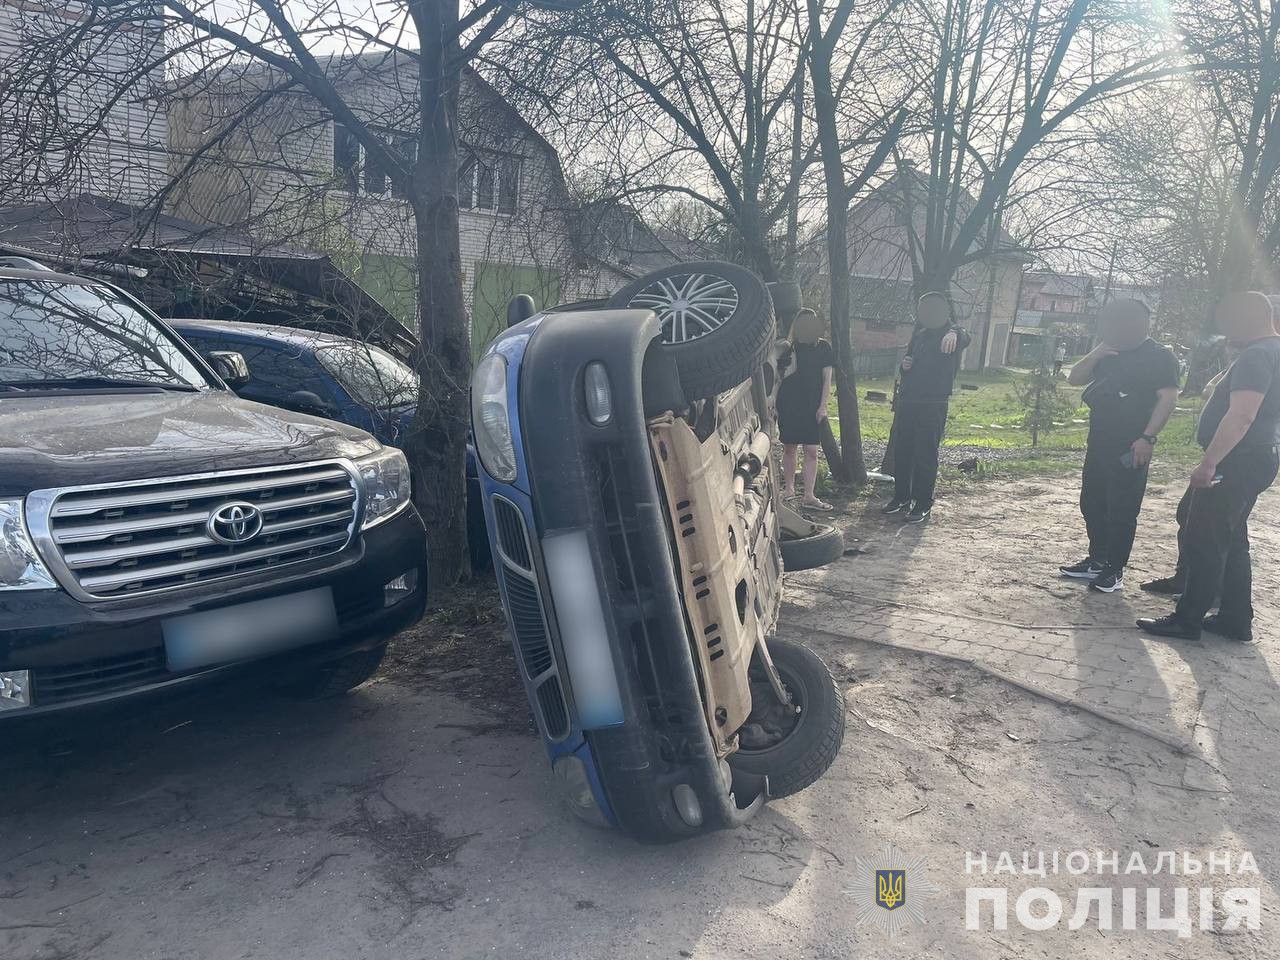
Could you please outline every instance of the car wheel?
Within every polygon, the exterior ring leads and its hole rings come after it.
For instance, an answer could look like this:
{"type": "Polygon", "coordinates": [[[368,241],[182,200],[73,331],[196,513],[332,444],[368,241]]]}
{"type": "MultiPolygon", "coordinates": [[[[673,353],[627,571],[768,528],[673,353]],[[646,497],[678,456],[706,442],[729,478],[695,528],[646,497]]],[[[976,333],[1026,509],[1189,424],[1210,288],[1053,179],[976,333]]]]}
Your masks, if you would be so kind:
{"type": "Polygon", "coordinates": [[[307,668],[279,682],[278,687],[285,695],[304,700],[321,700],[340,696],[357,687],[372,677],[381,664],[387,650],[385,644],[374,649],[357,651],[340,658],[307,668]]]}
{"type": "Polygon", "coordinates": [[[845,548],[844,537],[840,530],[828,524],[814,524],[814,532],[803,538],[788,538],[784,535],[779,544],[784,570],[792,572],[815,568],[831,563],[842,555],[845,548]]]}
{"type": "Polygon", "coordinates": [[[646,275],[627,285],[610,299],[609,306],[616,309],[653,309],[661,323],[661,349],[675,359],[683,392],[690,399],[710,398],[741,383],[766,361],[775,336],[776,326],[771,298],[762,281],[749,270],[727,263],[710,261],[682,263],[646,275]]]}
{"type": "Polygon", "coordinates": [[[791,706],[780,703],[758,659],[750,669],[752,711],[739,731],[739,749],[727,758],[732,769],[768,777],[770,797],[785,797],[805,789],[826,772],[838,754],[845,730],[845,708],[842,693],[823,660],[802,644],[776,638],[767,642],[771,658],[793,702],[791,706]]]}

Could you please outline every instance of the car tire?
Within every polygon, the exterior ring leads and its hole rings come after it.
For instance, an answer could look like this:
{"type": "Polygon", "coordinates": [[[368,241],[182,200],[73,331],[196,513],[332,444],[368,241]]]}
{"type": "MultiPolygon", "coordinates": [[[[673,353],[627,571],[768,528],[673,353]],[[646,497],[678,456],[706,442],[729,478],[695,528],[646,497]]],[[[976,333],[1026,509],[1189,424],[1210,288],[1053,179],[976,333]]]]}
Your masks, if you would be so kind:
{"type": "Polygon", "coordinates": [[[803,644],[776,638],[767,642],[771,658],[784,684],[801,710],[793,728],[775,743],[763,747],[750,746],[749,726],[767,724],[769,710],[782,710],[762,669],[754,663],[751,669],[752,713],[739,732],[739,749],[727,757],[732,769],[768,777],[770,797],[785,797],[803,790],[822,776],[835,760],[843,740],[845,725],[845,707],[842,693],[824,661],[803,644]]]}
{"type": "Polygon", "coordinates": [[[662,324],[661,350],[675,359],[684,395],[691,399],[711,398],[745,381],[766,361],[775,338],[776,325],[771,298],[763,282],[753,273],[736,265],[713,261],[680,263],[645,275],[624,287],[609,300],[610,309],[654,309],[662,324]],[[669,305],[681,302],[687,292],[692,299],[697,311],[673,310],[669,305]]]}
{"type": "Polygon", "coordinates": [[[815,568],[831,563],[843,554],[845,547],[842,531],[828,524],[814,524],[815,532],[805,538],[781,539],[779,545],[785,571],[792,572],[815,568]]]}
{"type": "Polygon", "coordinates": [[[303,670],[293,676],[279,682],[278,688],[288,696],[303,700],[320,700],[338,697],[361,685],[375,674],[383,661],[386,651],[386,644],[372,649],[357,651],[347,655],[303,670]]]}

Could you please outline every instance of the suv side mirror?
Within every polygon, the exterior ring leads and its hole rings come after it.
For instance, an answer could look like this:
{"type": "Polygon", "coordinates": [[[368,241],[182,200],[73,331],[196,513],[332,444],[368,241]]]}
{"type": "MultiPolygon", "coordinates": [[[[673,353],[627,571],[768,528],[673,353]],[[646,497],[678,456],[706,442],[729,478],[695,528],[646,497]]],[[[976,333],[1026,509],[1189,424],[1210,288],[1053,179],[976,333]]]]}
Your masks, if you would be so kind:
{"type": "Polygon", "coordinates": [[[333,418],[335,411],[332,405],[327,402],[314,392],[306,390],[298,390],[289,394],[282,406],[297,412],[309,414],[326,418],[333,418]]]}
{"type": "Polygon", "coordinates": [[[232,351],[211,351],[206,358],[220,378],[233,390],[237,390],[246,385],[250,379],[250,374],[247,362],[241,353],[232,351]]]}

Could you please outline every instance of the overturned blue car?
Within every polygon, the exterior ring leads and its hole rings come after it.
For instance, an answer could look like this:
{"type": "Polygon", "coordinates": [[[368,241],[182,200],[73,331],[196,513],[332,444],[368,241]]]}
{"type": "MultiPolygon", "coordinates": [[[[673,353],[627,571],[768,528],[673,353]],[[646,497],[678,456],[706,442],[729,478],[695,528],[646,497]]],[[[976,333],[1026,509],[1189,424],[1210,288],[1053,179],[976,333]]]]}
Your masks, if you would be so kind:
{"type": "Polygon", "coordinates": [[[803,790],[825,772],[838,752],[844,729],[843,697],[824,663],[804,645],[774,636],[781,603],[783,570],[817,566],[839,557],[844,545],[837,529],[809,522],[782,504],[772,448],[778,371],[774,312],[768,289],[754,274],[728,263],[685,263],[643,276],[606,301],[560,306],[520,319],[491,343],[476,367],[472,389],[472,415],[484,507],[503,603],[531,706],[556,774],[574,811],[648,842],[666,842],[743,823],[768,800],[803,790]]]}

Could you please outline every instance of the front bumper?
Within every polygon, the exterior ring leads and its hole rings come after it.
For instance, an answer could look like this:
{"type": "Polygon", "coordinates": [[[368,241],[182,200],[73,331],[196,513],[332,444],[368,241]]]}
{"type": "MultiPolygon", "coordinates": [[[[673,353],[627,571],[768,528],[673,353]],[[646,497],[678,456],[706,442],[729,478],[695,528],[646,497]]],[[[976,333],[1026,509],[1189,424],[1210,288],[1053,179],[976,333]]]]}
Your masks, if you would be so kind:
{"type": "Polygon", "coordinates": [[[612,311],[605,317],[593,312],[557,314],[544,318],[531,337],[513,330],[510,340],[499,339],[492,349],[506,351],[513,382],[510,406],[520,462],[514,484],[499,484],[482,471],[486,509],[504,601],[518,654],[526,657],[531,622],[544,625],[565,713],[561,727],[548,721],[546,692],[526,668],[524,679],[554,764],[569,752],[584,763],[597,802],[607,818],[640,840],[661,842],[735,825],[752,816],[763,800],[764,784],[731,782],[729,768],[717,760],[707,727],[674,570],[667,521],[650,454],[641,388],[647,365],[656,363],[657,320],[648,311],[612,311]],[[581,639],[563,635],[541,545],[548,536],[585,532],[591,555],[621,707],[617,722],[584,726],[564,647],[581,639]],[[605,364],[612,386],[614,415],[605,426],[592,425],[583,408],[583,369],[592,361],[605,364]],[[509,562],[511,551],[523,549],[518,541],[504,542],[511,528],[495,511],[495,497],[517,506],[528,528],[529,578],[509,562]],[[697,817],[677,808],[676,790],[696,798],[697,817]],[[530,584],[536,586],[537,622],[524,617],[530,584]]]}
{"type": "Polygon", "coordinates": [[[245,671],[271,672],[275,676],[364,649],[375,648],[421,617],[426,601],[426,538],[421,520],[412,506],[359,536],[342,552],[311,562],[184,591],[171,591],[129,601],[81,602],[59,589],[0,595],[0,668],[31,671],[32,706],[0,711],[0,724],[189,687],[245,671]],[[262,659],[237,662],[178,674],[167,670],[161,620],[321,587],[332,588],[340,632],[339,639],[262,659]],[[390,606],[384,604],[384,584],[410,571],[417,571],[417,586],[390,606]]]}

